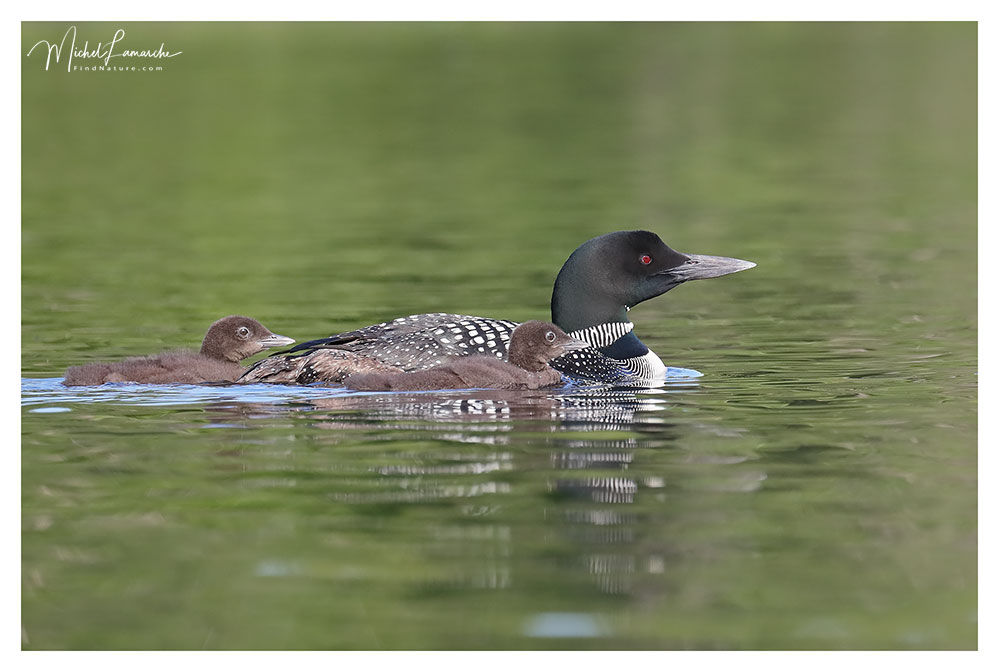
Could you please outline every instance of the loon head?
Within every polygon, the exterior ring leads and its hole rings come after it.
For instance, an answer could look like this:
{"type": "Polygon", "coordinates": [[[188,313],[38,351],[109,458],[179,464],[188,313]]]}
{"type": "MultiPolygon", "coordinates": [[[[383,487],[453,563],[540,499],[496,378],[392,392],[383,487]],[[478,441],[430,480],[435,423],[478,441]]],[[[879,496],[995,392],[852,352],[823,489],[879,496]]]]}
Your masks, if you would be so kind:
{"type": "Polygon", "coordinates": [[[681,253],[669,247],[653,232],[639,230],[614,232],[591,239],[579,246],[569,257],[558,274],[554,287],[551,304],[553,322],[568,332],[607,322],[624,322],[629,308],[643,301],[660,295],[689,280],[717,277],[754,267],[755,263],[733,258],[681,253]]]}
{"type": "Polygon", "coordinates": [[[202,343],[201,354],[222,361],[238,362],[271,347],[293,344],[293,339],[273,333],[257,320],[247,317],[234,315],[220,319],[211,325],[202,343]]]}

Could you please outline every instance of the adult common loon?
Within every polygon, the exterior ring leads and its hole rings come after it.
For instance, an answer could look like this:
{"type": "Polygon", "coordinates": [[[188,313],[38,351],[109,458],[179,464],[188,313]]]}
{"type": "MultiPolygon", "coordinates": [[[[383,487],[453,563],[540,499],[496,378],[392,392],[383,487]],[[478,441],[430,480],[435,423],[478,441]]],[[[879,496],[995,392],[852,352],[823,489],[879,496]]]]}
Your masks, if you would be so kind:
{"type": "Polygon", "coordinates": [[[98,385],[111,382],[168,383],[233,382],[248,370],[238,362],[268,348],[289,345],[295,340],[275,334],[255,319],[241,316],[230,316],[214,322],[205,335],[199,354],[187,351],[170,352],[152,356],[131,358],[118,362],[105,363],[99,362],[68,368],[62,383],[67,386],[98,385]]]}
{"type": "MultiPolygon", "coordinates": [[[[550,365],[571,378],[596,381],[657,380],[664,378],[667,369],[662,360],[636,337],[626,312],[639,303],[662,294],[687,281],[717,277],[754,267],[755,263],[734,258],[680,253],[667,246],[656,233],[641,230],[612,232],[586,241],[569,256],[556,278],[551,301],[552,322],[574,338],[587,342],[592,348],[568,353],[552,361],[550,365]]],[[[307,384],[319,381],[337,383],[353,372],[365,372],[381,366],[411,371],[422,370],[441,364],[445,357],[485,354],[503,358],[516,321],[442,313],[413,315],[300,344],[294,348],[257,362],[238,382],[262,382],[307,384]]]]}
{"type": "Polygon", "coordinates": [[[449,357],[441,364],[425,370],[395,373],[355,373],[345,379],[344,383],[349,389],[370,391],[397,390],[401,391],[486,388],[493,389],[536,389],[553,386],[562,382],[562,374],[549,365],[550,360],[570,352],[590,348],[588,343],[571,337],[551,322],[527,321],[517,326],[510,335],[507,360],[499,359],[491,355],[480,354],[461,357],[449,357]]]}

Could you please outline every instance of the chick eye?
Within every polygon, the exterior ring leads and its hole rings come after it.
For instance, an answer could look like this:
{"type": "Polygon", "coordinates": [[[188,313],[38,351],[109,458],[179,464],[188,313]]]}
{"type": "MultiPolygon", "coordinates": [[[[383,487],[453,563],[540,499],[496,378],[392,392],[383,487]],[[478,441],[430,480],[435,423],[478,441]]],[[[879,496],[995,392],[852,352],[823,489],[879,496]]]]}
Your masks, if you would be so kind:
{"type": "Polygon", "coordinates": [[[646,265],[650,264],[652,260],[651,256],[647,254],[640,256],[640,260],[641,264],[646,265]]]}
{"type": "Polygon", "coordinates": [[[547,331],[545,335],[545,340],[549,343],[553,343],[555,340],[556,336],[554,332],[552,331],[547,331]]]}
{"type": "Polygon", "coordinates": [[[237,335],[241,338],[247,338],[249,334],[249,330],[246,326],[242,326],[237,329],[237,335]]]}

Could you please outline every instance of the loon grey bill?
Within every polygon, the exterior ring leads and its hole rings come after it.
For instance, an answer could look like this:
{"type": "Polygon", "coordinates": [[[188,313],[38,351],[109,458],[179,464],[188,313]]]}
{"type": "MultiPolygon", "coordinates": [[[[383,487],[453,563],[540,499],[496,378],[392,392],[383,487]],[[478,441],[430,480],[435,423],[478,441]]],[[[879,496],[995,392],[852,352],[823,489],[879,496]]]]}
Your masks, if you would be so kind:
{"type": "Polygon", "coordinates": [[[678,266],[666,270],[661,274],[674,276],[679,282],[691,280],[713,278],[749,269],[755,267],[756,263],[735,258],[707,255],[685,254],[690,259],[678,266]]]}

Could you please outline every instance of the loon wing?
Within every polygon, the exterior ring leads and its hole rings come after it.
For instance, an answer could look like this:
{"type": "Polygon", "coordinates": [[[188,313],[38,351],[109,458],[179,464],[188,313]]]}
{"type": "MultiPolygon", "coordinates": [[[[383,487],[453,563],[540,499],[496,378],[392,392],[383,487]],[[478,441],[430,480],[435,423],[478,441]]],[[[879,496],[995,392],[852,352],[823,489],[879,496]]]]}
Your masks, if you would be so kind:
{"type": "Polygon", "coordinates": [[[443,324],[468,319],[483,319],[469,316],[442,313],[412,315],[346,332],[335,334],[325,338],[317,339],[302,343],[285,352],[289,353],[320,348],[332,348],[353,350],[365,341],[390,340],[429,330],[434,330],[443,324]]]}
{"type": "Polygon", "coordinates": [[[304,357],[321,350],[334,350],[345,351],[372,358],[408,371],[424,369],[439,364],[447,357],[459,357],[471,354],[505,355],[510,334],[518,324],[514,322],[473,316],[442,313],[413,315],[303,343],[281,354],[287,357],[304,357]]]}

